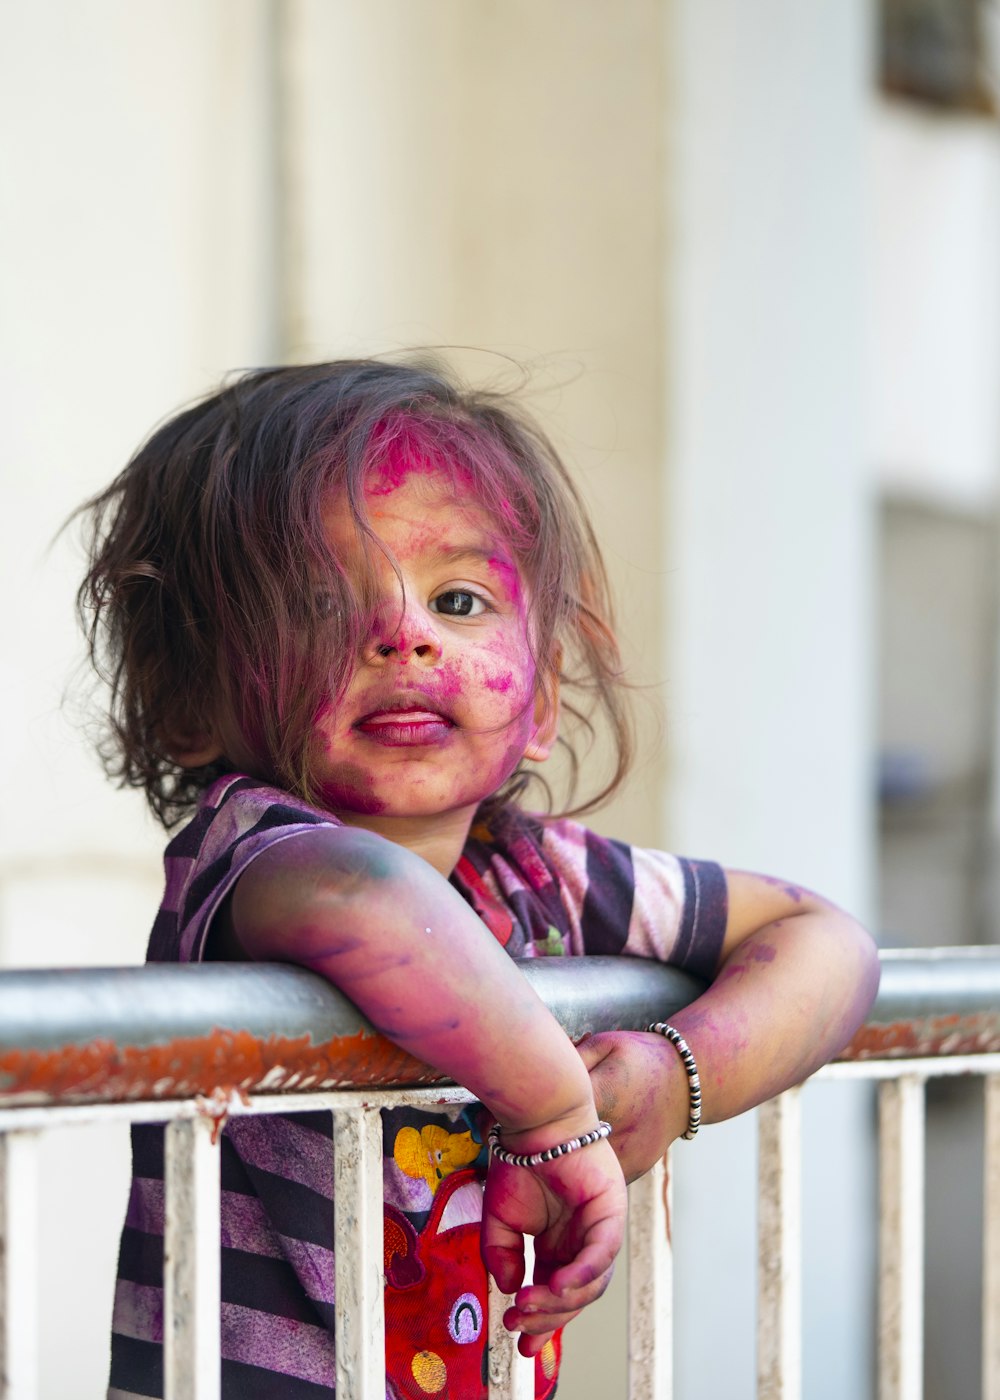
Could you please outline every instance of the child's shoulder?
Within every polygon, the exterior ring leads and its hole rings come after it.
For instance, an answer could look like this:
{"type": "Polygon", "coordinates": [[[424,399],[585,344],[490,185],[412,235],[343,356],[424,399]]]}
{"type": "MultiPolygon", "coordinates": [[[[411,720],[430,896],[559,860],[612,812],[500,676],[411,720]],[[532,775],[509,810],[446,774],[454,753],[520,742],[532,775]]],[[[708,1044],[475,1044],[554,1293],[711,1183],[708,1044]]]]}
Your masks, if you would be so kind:
{"type": "Polygon", "coordinates": [[[313,827],[342,825],[335,817],[282,790],[239,772],[220,777],[205,791],[192,818],[172,837],[165,851],[165,891],[146,955],[149,961],[201,961],[206,937],[212,918],[249,864],[264,850],[288,837],[313,827]]]}

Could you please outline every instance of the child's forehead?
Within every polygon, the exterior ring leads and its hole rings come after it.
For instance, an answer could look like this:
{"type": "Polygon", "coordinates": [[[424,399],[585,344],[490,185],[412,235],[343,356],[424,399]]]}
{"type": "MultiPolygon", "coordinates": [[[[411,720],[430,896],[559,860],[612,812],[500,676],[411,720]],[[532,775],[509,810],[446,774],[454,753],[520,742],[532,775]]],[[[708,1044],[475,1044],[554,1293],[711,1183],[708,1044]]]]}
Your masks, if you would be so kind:
{"type": "MultiPolygon", "coordinates": [[[[419,469],[396,476],[374,470],[365,475],[363,521],[387,551],[401,561],[420,555],[429,563],[446,565],[479,560],[511,582],[520,572],[502,526],[471,491],[463,491],[449,468],[428,462],[419,469]]],[[[349,566],[370,553],[351,506],[345,486],[333,487],[324,505],[323,520],[328,542],[340,561],[349,566]]]]}

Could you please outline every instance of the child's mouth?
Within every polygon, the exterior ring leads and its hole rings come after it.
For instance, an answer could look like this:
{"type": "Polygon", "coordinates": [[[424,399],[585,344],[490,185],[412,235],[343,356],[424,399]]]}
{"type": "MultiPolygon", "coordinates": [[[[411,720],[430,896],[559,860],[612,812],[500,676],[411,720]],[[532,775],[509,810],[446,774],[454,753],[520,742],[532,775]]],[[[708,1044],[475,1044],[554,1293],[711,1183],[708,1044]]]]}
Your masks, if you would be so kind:
{"type": "Polygon", "coordinates": [[[452,721],[436,711],[416,707],[401,710],[394,709],[376,710],[364,716],[354,724],[354,728],[370,740],[388,746],[414,746],[440,743],[453,728],[452,721]]]}

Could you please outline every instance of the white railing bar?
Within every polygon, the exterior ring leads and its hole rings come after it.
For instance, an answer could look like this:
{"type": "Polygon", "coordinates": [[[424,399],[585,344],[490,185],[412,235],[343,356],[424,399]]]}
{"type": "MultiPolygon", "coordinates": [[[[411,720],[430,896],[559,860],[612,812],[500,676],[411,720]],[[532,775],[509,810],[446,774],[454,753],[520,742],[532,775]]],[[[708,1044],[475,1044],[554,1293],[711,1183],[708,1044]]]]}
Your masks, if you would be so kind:
{"type": "Polygon", "coordinates": [[[989,1075],[1000,1072],[1000,1053],[991,1052],[949,1056],[835,1061],[821,1068],[808,1082],[828,1080],[888,1080],[912,1077],[937,1078],[973,1074],[989,1075]]]}
{"type": "Polygon", "coordinates": [[[1000,1400],[1000,1075],[994,1073],[985,1080],[984,1145],[984,1224],[982,1400],[1000,1400]]]}
{"type": "MultiPolygon", "coordinates": [[[[488,1400],[535,1400],[535,1359],[523,1357],[517,1349],[517,1336],[507,1331],[502,1322],[504,1313],[511,1304],[513,1295],[503,1294],[490,1277],[488,1284],[488,1320],[489,1332],[488,1363],[488,1400]]],[[[533,1238],[525,1237],[525,1282],[533,1279],[533,1238]]]]}
{"type": "Polygon", "coordinates": [[[171,1121],[165,1134],[165,1170],[166,1210],[164,1236],[164,1400],[219,1400],[221,1389],[220,1334],[220,1203],[218,1129],[210,1120],[171,1121]]]}
{"type": "Polygon", "coordinates": [[[671,1228],[671,1153],[629,1187],[628,1241],[628,1400],[673,1400],[673,1286],[671,1228]]]}
{"type": "Polygon", "coordinates": [[[879,1086],[880,1143],[879,1362],[878,1400],[921,1400],[923,1385],[924,1190],[925,1162],[924,1126],[925,1110],[924,1083],[919,1077],[908,1077],[879,1086]]]}
{"type": "Polygon", "coordinates": [[[357,1106],[334,1111],[334,1212],[336,1389],[339,1400],[384,1400],[385,1388],[382,1125],[378,1108],[357,1106]]]}
{"type": "Polygon", "coordinates": [[[757,1400],[799,1400],[801,1389],[801,1117],[800,1090],[795,1088],[762,1105],[758,1111],[758,1305],[757,1328],[757,1400]]]}
{"type": "Polygon", "coordinates": [[[38,1133],[18,1132],[0,1136],[0,1397],[4,1400],[36,1400],[38,1389],[38,1313],[39,1307],[38,1252],[38,1133]]]}
{"type": "MultiPolygon", "coordinates": [[[[472,1095],[459,1086],[440,1085],[411,1088],[372,1088],[244,1095],[234,1090],[225,1100],[197,1098],[150,1100],[129,1100],[113,1103],[33,1105],[0,1107],[0,1132],[50,1128],[106,1122],[165,1122],[169,1120],[331,1110],[356,1106],[359,1102],[372,1107],[412,1106],[423,1107],[472,1102],[472,1095]]],[[[885,1080],[915,1076],[927,1078],[974,1074],[990,1075],[1000,1073],[1000,1053],[993,1052],[954,1056],[837,1061],[822,1068],[808,1082],[830,1080],[885,1080]]]]}
{"type": "Polygon", "coordinates": [[[459,1086],[436,1086],[410,1089],[360,1089],[246,1096],[235,1091],[224,1098],[197,1097],[184,1099],[130,1100],[114,1103],[12,1107],[0,1108],[0,1133],[7,1130],[36,1129],[115,1122],[158,1123],[174,1119],[219,1118],[355,1108],[361,1105],[375,1108],[401,1106],[432,1108],[442,1104],[471,1103],[474,1096],[459,1086]]]}

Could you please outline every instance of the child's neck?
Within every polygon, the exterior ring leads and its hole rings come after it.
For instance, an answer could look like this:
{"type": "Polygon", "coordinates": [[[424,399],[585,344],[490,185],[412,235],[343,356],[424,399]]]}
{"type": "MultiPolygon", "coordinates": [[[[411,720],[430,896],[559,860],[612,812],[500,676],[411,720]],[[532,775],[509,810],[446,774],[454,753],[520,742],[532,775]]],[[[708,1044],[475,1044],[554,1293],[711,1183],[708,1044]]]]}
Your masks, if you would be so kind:
{"type": "Polygon", "coordinates": [[[397,816],[387,817],[338,811],[337,815],[347,824],[368,830],[402,846],[419,856],[446,877],[451,874],[461,856],[475,812],[475,808],[462,808],[430,817],[426,816],[407,817],[397,816]]]}

